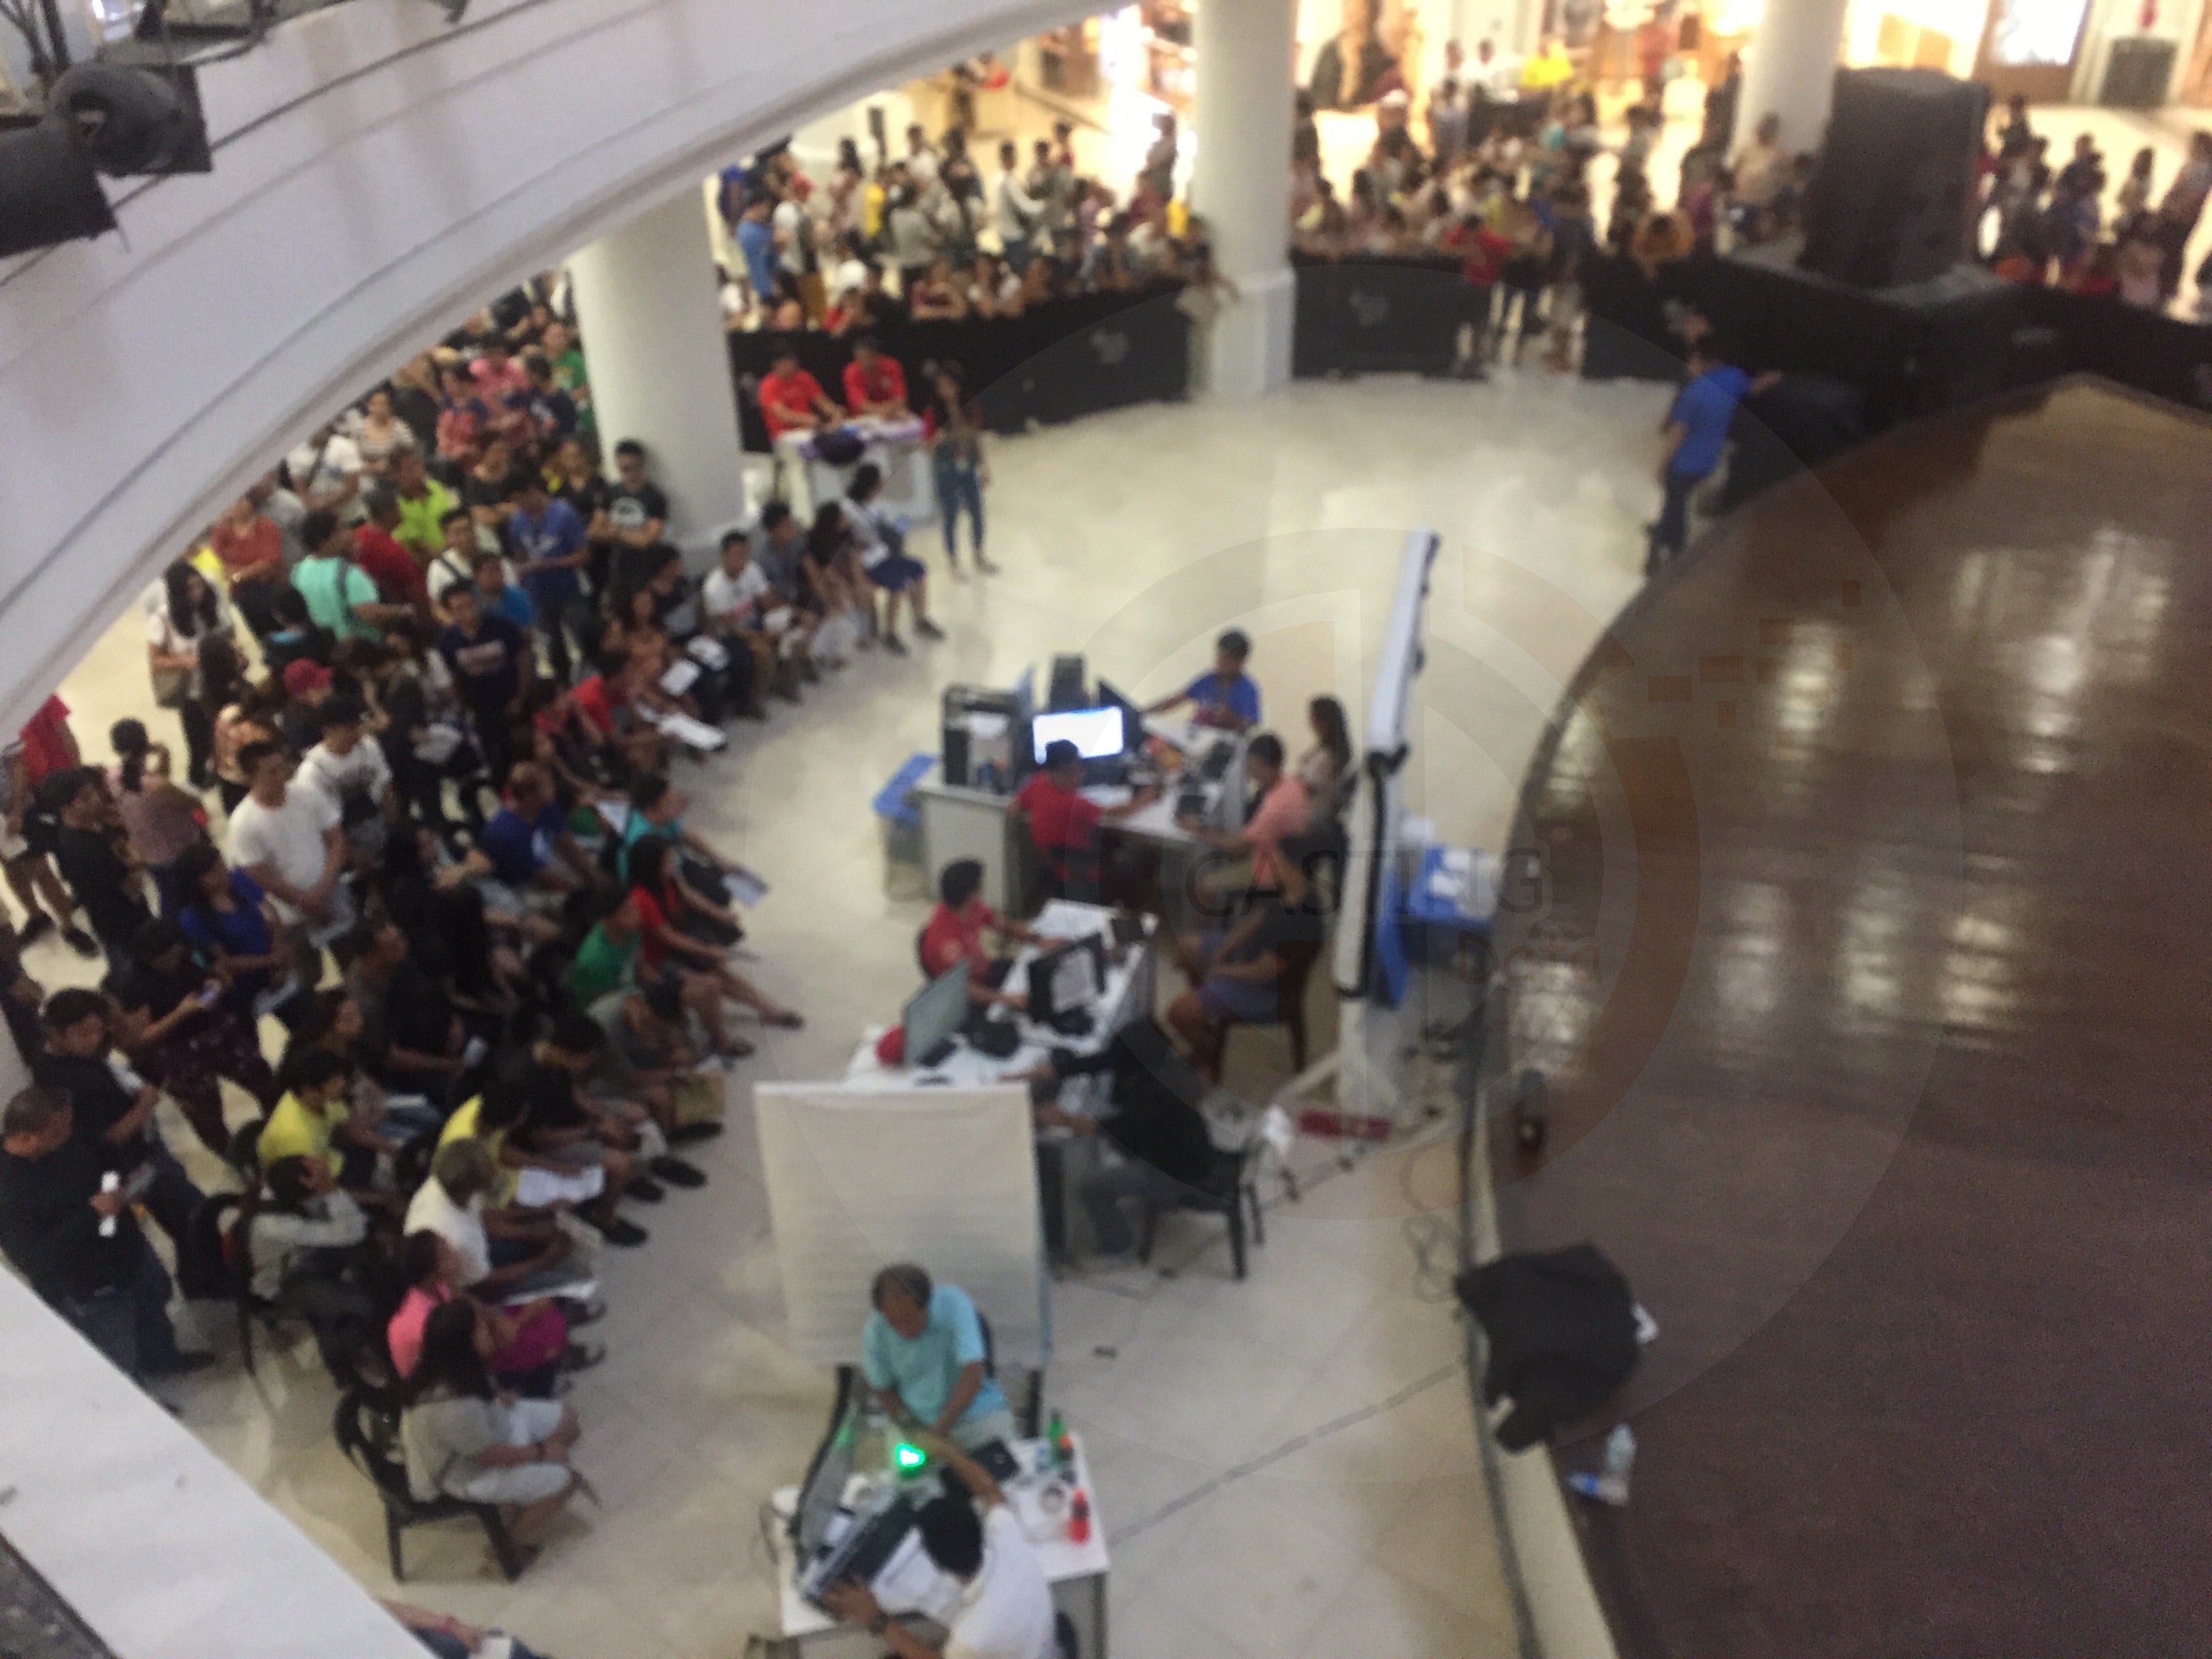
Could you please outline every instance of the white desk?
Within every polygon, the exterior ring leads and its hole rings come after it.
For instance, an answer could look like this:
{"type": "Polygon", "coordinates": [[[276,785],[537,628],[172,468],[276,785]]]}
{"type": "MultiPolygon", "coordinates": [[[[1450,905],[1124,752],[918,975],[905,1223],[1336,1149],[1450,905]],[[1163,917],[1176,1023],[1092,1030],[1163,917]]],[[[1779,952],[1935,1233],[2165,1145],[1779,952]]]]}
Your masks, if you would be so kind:
{"type": "MultiPolygon", "coordinates": [[[[1107,979],[1092,1008],[1093,1027],[1085,1034],[1066,1035],[1016,1015],[1022,1042],[1014,1054],[989,1057],[957,1038],[954,1053],[937,1067],[885,1066],[877,1057],[876,1046],[884,1027],[866,1031],[850,1060],[842,1084],[842,1091],[872,1097],[886,1104],[928,1089],[984,1087],[1046,1063],[1055,1047],[1086,1056],[1101,1052],[1118,1030],[1152,1012],[1155,992],[1155,957],[1150,947],[1157,923],[1146,917],[1146,939],[1117,955],[1109,951],[1107,979]]],[[[1036,1132],[1041,1148],[1039,1178],[1048,1250],[1056,1259],[1071,1260],[1077,1254],[1070,1228],[1082,1215],[1070,1196],[1096,1168],[1098,1139],[1054,1127],[1036,1132]]],[[[1050,902],[1030,926],[1046,937],[1074,939],[1110,930],[1110,908],[1062,899],[1050,902]]],[[[1103,1073],[1070,1078],[1062,1086],[1059,1103],[1065,1111],[1096,1117],[1109,1102],[1112,1079],[1103,1073]]],[[[1039,947],[1024,946],[1006,982],[1018,988],[1039,947]]]]}
{"type": "MultiPolygon", "coordinates": [[[[1024,1527],[1053,1593],[1055,1606],[1077,1623],[1082,1659],[1108,1659],[1107,1583],[1110,1564],[1100,1501],[1081,1437],[1073,1434],[1076,1463],[1072,1486],[1082,1488],[1091,1505],[1091,1529],[1083,1544],[1024,1527]]],[[[791,1658],[828,1659],[833,1649],[849,1646],[850,1652],[876,1659],[885,1644],[854,1626],[839,1622],[799,1595],[788,1524],[799,1500],[799,1488],[787,1486],[775,1492],[769,1548],[778,1588],[781,1642],[791,1658]]],[[[1046,1480],[1036,1473],[1046,1443],[1024,1440],[1012,1448],[1024,1471],[1005,1487],[1010,1499],[1025,1519],[1034,1515],[1033,1498],[1046,1480]]],[[[896,1615],[921,1615],[943,1626],[959,1590],[956,1582],[941,1574],[936,1584],[913,1606],[884,1608],[896,1615]]]]}
{"type": "MultiPolygon", "coordinates": [[[[1068,940],[1106,933],[1109,952],[1106,980],[1093,1006],[1091,1030],[1079,1035],[1064,1034],[1018,1014],[1014,1017],[1023,1041],[1013,1054],[989,1057],[957,1037],[954,1053],[938,1066],[884,1066],[876,1055],[876,1046],[884,1027],[866,1035],[849,1061],[843,1082],[848,1088],[896,1093],[939,1086],[973,1087],[999,1083],[1008,1075],[1043,1064],[1054,1047],[1086,1055],[1101,1052],[1116,1030],[1151,1012],[1154,992],[1154,959],[1149,946],[1155,923],[1146,917],[1146,939],[1117,954],[1111,945],[1112,908],[1058,898],[1050,902],[1028,926],[1042,936],[1068,940]]],[[[1098,1077],[1070,1079],[1061,1102],[1067,1109],[1089,1111],[1098,1077]]],[[[1019,989],[1042,948],[1026,945],[1015,958],[1005,984],[1019,989]]]]}
{"type": "Polygon", "coordinates": [[[868,416],[839,423],[855,430],[864,441],[862,455],[848,467],[836,466],[815,456],[813,429],[784,433],[774,441],[779,460],[792,464],[806,479],[809,511],[844,496],[853,469],[871,461],[882,471],[884,483],[877,504],[893,517],[905,519],[910,526],[933,523],[938,516],[933,480],[921,422],[918,416],[895,422],[868,416]]]}

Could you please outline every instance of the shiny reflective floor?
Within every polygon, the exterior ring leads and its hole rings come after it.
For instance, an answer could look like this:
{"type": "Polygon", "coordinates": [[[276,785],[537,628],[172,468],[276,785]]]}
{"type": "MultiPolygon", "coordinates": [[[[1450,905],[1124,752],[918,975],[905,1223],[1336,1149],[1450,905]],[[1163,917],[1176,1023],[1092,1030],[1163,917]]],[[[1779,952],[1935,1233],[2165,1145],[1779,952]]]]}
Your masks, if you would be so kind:
{"type": "MultiPolygon", "coordinates": [[[[774,890],[752,917],[750,973],[809,1017],[801,1032],[750,1030],[762,1053],[737,1073],[731,1133],[704,1152],[711,1187],[631,1211],[654,1237],[608,1263],[607,1364],[580,1380],[583,1467],[606,1503],[564,1526],[520,1583],[499,1583],[471,1529],[424,1527],[409,1539],[410,1600],[514,1632],[562,1659],[734,1659],[775,1617],[757,1518],[769,1492],[802,1474],[829,1407],[830,1376],[791,1356],[750,1115],[753,1080],[838,1075],[864,1025],[890,1019],[911,989],[919,903],[887,896],[871,798],[909,753],[935,744],[939,689],[953,680],[1007,684],[1022,666],[1069,648],[1139,698],[1187,683],[1226,625],[1250,631],[1270,723],[1300,750],[1306,698],[1335,691],[1358,713],[1408,527],[1443,532],[1409,793],[1448,840],[1497,845],[1543,724],[1602,626],[1636,589],[1663,389],[1583,385],[1529,372],[1480,387],[1392,380],[1297,387],[1254,409],[1138,408],[994,446],[989,510],[1000,577],[951,579],[928,534],[933,608],[951,637],[901,660],[868,656],[763,727],[739,726],[730,757],[680,773],[695,827],[757,866],[774,890]]],[[[1301,1202],[1275,1211],[1248,1281],[1233,1282],[1218,1222],[1179,1217],[1163,1231],[1157,1267],[1091,1271],[1054,1285],[1050,1398],[1087,1437],[1112,1556],[1113,1653],[1127,1659],[1505,1659],[1517,1650],[1476,1449],[1459,1325],[1435,1268],[1448,1261],[1455,1178],[1448,1135],[1310,1183],[1301,1202]]],[[[259,1390],[228,1364],[188,1394],[183,1416],[240,1474],[371,1589],[389,1593],[377,1506],[330,1443],[331,1390],[306,1354],[264,1359],[259,1390]]],[[[173,716],[149,708],[142,625],[123,617],[62,687],[88,752],[127,714],[178,744],[173,716]]],[[[1255,1032],[1231,1044],[1231,1084],[1259,1097],[1287,1072],[1280,1037],[1255,1032]]],[[[51,985],[86,980],[89,964],[42,942],[32,969],[51,985]]],[[[1334,1145],[1303,1145],[1297,1162],[1333,1171],[1334,1145]]],[[[228,1352],[227,1320],[201,1334],[228,1352]]]]}
{"type": "Polygon", "coordinates": [[[1661,1328],[1627,1401],[1642,1443],[1630,1508],[1589,1516],[1584,1540],[1627,1654],[1732,1659],[1896,1654],[2050,1656],[2205,1652],[2212,1642],[2201,1540],[2212,1522],[2212,1458],[2202,1427],[2212,1348],[2205,1299],[2212,896],[2203,854],[2212,726],[2212,577],[2204,533],[2212,426],[2095,386],[2077,383],[2003,410],[1911,428],[1753,502],[1639,598],[1589,663],[1528,781],[1517,838],[1541,863],[1504,934],[1512,1063],[1548,1072],[1553,1127],[1539,1160],[1497,1148],[1506,1235],[1522,1244],[1593,1239],[1620,1263],[1661,1328]]]}

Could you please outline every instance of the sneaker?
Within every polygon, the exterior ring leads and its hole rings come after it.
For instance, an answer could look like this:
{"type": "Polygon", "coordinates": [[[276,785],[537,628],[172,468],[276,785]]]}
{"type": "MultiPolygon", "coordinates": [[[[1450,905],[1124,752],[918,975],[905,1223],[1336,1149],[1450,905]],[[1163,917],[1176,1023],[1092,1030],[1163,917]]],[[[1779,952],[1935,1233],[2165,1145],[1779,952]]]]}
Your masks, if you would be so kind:
{"type": "Polygon", "coordinates": [[[56,925],[52,918],[42,911],[32,913],[18,933],[18,946],[26,947],[56,931],[56,925]]]}
{"type": "Polygon", "coordinates": [[[1000,565],[985,557],[979,550],[975,556],[975,563],[978,569],[984,574],[998,574],[1001,568],[1000,565]]]}
{"type": "Polygon", "coordinates": [[[650,1166],[655,1175],[672,1185],[689,1189],[696,1189],[705,1185],[708,1178],[703,1172],[685,1160],[665,1155],[652,1160],[650,1166]]]}
{"type": "Polygon", "coordinates": [[[648,1203],[659,1203],[665,1198],[665,1189],[649,1176],[641,1175],[633,1177],[625,1189],[625,1196],[648,1203]]]}
{"type": "Polygon", "coordinates": [[[97,957],[101,954],[100,946],[94,938],[82,928],[70,924],[61,928],[61,935],[65,943],[80,956],[88,958],[97,957]]]}
{"type": "Polygon", "coordinates": [[[603,1362],[606,1356],[606,1350],[604,1345],[572,1341],[567,1344],[559,1363],[562,1372],[572,1373],[589,1370],[603,1362]]]}
{"type": "Polygon", "coordinates": [[[585,1301],[571,1297],[556,1297],[556,1300],[571,1331],[599,1322],[605,1316],[608,1309],[603,1300],[585,1301]]]}
{"type": "Polygon", "coordinates": [[[931,639],[941,639],[945,637],[943,629],[929,618],[916,618],[915,625],[917,635],[931,639]]]}
{"type": "Polygon", "coordinates": [[[650,1236],[645,1229],[618,1216],[599,1229],[605,1241],[609,1245],[624,1248],[635,1248],[646,1243],[650,1236]]]}
{"type": "Polygon", "coordinates": [[[690,1145],[718,1137],[725,1132],[725,1124],[719,1120],[708,1119],[679,1126],[667,1132],[665,1138],[671,1146],[690,1145]]]}
{"type": "Polygon", "coordinates": [[[882,635],[880,642],[888,653],[902,656],[908,654],[908,648],[902,640],[896,633],[886,633],[882,635]]]}

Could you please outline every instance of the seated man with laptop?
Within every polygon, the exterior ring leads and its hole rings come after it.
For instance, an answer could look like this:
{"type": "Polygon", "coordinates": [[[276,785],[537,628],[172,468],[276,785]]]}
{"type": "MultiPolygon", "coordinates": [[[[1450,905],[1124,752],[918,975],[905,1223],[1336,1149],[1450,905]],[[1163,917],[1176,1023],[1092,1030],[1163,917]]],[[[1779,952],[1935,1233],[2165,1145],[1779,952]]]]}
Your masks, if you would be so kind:
{"type": "Polygon", "coordinates": [[[926,1270],[909,1262],[888,1266],[877,1274],[870,1292],[873,1310],[862,1336],[862,1374],[886,1411],[902,1425],[930,1429],[971,1452],[993,1442],[1010,1443],[1018,1437],[1014,1419],[999,1384],[986,1373],[986,1352],[981,1317],[969,1295],[956,1286],[934,1285],[926,1270]]]}
{"type": "Polygon", "coordinates": [[[1000,915],[981,898],[985,869],[976,860],[957,860],[947,865],[939,878],[940,897],[920,937],[918,948],[922,971],[932,981],[964,963],[969,972],[969,998],[972,1004],[1020,1008],[1024,1000],[1020,990],[1003,988],[1013,958],[992,955],[984,949],[983,935],[994,931],[1003,941],[1049,947],[1061,941],[1044,938],[1025,925],[1000,915]]]}
{"type": "Polygon", "coordinates": [[[1127,817],[1157,799],[1157,790],[1139,789],[1120,805],[1102,807],[1082,793],[1085,758],[1074,740],[1055,738],[1046,745],[1040,767],[1009,801],[1008,811],[1022,813],[1047,878],[1048,890],[1054,896],[1087,896],[1097,887],[1099,830],[1104,822],[1127,817]]]}

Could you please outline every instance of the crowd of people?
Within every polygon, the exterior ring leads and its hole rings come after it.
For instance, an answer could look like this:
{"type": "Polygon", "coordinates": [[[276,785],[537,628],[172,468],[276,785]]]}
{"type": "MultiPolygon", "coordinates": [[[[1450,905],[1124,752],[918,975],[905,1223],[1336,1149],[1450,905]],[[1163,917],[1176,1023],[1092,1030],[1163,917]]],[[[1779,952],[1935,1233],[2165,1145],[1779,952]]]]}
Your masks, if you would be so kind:
{"type": "MultiPolygon", "coordinates": [[[[151,702],[179,717],[181,756],[132,718],[114,724],[100,765],[53,696],[0,756],[1,860],[22,915],[0,926],[0,1006],[33,1079],[0,1112],[0,1248],[38,1293],[125,1370],[149,1382],[215,1363],[179,1340],[173,1297],[233,1298],[254,1320],[304,1327],[336,1379],[386,1413],[413,1492],[500,1505],[526,1548],[584,1486],[569,1459],[582,1425],[557,1395],[603,1352],[575,1334],[602,1310],[589,1288],[599,1252],[646,1244],[640,1210],[708,1182],[683,1149],[720,1132],[726,1073],[753,1051],[742,1024],[800,1025],[733,957],[759,879],[690,823],[678,769],[713,765],[730,720],[757,719],[869,649],[899,650],[898,607],[931,638],[923,576],[866,474],[805,523],[774,504],[696,580],[667,538],[668,506],[637,443],[614,445],[614,477],[601,477],[582,362],[552,281],[521,289],[288,454],[141,599],[151,702]],[[99,968],[96,986],[48,988],[26,966],[25,948],[50,934],[99,968]],[[165,1097],[225,1178],[197,1182],[161,1128],[165,1097]]],[[[465,1628],[423,1613],[416,1627],[434,1648],[465,1628]]]]}
{"type": "Polygon", "coordinates": [[[2145,145],[2116,180],[2091,134],[2078,135],[2063,166],[2052,167],[2049,138],[2034,132],[2024,99],[2009,100],[1994,142],[1982,156],[1984,216],[1995,223],[1990,263],[1999,275],[2145,308],[2163,310],[2174,301],[2187,274],[2197,291],[2194,308],[2201,317],[2212,318],[2212,255],[2187,273],[2185,254],[2212,193],[2212,132],[2194,132],[2186,155],[2160,190],[2156,151],[2145,145]]]}
{"type": "Polygon", "coordinates": [[[902,155],[880,147],[872,166],[854,138],[842,140],[826,180],[815,180],[787,147],[722,173],[717,201],[738,256],[736,268],[720,272],[725,319],[731,328],[821,329],[839,336],[881,332],[903,320],[1010,318],[1074,293],[1132,291],[1168,283],[1194,286],[1202,294],[1216,283],[1203,228],[1176,191],[1180,134],[1174,117],[1164,114],[1126,204],[1105,184],[1079,172],[1070,123],[1055,122],[1051,138],[1000,142],[988,162],[969,152],[968,129],[957,124],[934,141],[920,124],[907,128],[902,155]]]}

